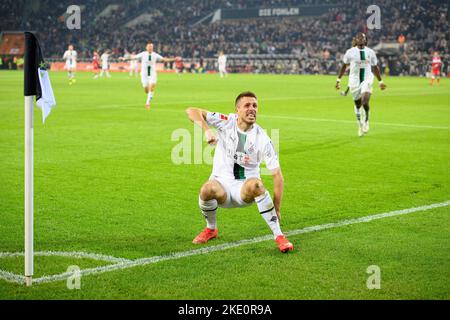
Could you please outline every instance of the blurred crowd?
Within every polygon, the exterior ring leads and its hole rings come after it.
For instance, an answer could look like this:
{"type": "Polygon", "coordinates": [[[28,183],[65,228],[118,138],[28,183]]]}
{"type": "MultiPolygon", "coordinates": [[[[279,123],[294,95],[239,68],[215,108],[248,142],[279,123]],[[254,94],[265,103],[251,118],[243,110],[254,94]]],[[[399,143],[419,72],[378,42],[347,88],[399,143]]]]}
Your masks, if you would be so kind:
{"type": "Polygon", "coordinates": [[[17,1],[3,0],[0,4],[0,30],[35,30],[39,36],[45,55],[50,58],[61,58],[69,42],[74,44],[80,59],[91,59],[94,48],[102,51],[108,49],[117,57],[126,51],[141,51],[149,39],[155,43],[155,50],[167,56],[181,56],[186,59],[194,60],[214,58],[220,50],[230,56],[229,65],[239,71],[315,74],[336,73],[343,54],[350,47],[352,38],[357,31],[367,32],[370,48],[382,42],[398,42],[401,48],[394,54],[380,55],[380,63],[389,73],[405,75],[423,75],[428,71],[432,52],[438,51],[444,59],[449,55],[449,37],[448,6],[443,1],[431,0],[402,1],[398,0],[378,0],[377,4],[381,9],[381,30],[367,30],[367,8],[373,1],[330,0],[326,1],[312,0],[210,0],[168,0],[164,1],[146,0],[115,1],[99,0],[81,0],[76,3],[81,7],[81,30],[70,30],[66,27],[64,14],[68,4],[52,0],[17,1]],[[220,8],[239,9],[259,7],[286,7],[298,5],[314,5],[326,4],[335,6],[320,17],[298,17],[231,20],[219,21],[211,24],[207,21],[196,24],[200,19],[220,8]],[[146,12],[152,16],[152,20],[132,27],[125,27],[126,22],[146,12]],[[108,15],[100,15],[109,4],[116,5],[108,15]],[[233,58],[234,55],[247,55],[258,59],[233,58]]]}

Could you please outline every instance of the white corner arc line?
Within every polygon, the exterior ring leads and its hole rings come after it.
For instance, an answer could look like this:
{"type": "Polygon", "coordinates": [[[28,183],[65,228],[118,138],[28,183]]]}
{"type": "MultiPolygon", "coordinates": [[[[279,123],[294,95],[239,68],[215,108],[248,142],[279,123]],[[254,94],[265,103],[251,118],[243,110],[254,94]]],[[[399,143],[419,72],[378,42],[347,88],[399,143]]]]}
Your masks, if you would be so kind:
{"type": "Polygon", "coordinates": [[[25,282],[25,276],[21,275],[18,275],[4,270],[0,270],[0,279],[2,279],[6,281],[7,282],[22,284],[26,283],[25,282]]]}
{"type": "MultiPolygon", "coordinates": [[[[80,276],[97,274],[151,264],[164,261],[178,259],[191,256],[226,250],[248,244],[252,244],[270,240],[274,240],[272,235],[261,236],[218,245],[180,252],[171,253],[166,255],[156,256],[132,260],[117,258],[112,258],[122,260],[114,264],[92,268],[84,269],[80,271],[80,276]]],[[[429,210],[442,207],[450,206],[450,199],[443,202],[422,206],[376,214],[353,219],[342,220],[337,222],[313,226],[284,232],[287,236],[291,236],[350,225],[372,221],[389,217],[404,215],[416,212],[429,210]]],[[[66,272],[60,274],[40,277],[33,280],[35,284],[65,280],[74,274],[66,272]]],[[[0,278],[9,282],[13,282],[23,284],[25,280],[24,276],[17,275],[6,271],[0,270],[0,278]]],[[[78,253],[81,257],[104,256],[102,255],[83,253],[78,253]]],[[[69,253],[64,253],[67,257],[69,253]]]]}
{"type": "MultiPolygon", "coordinates": [[[[38,251],[34,253],[34,256],[52,256],[65,257],[83,259],[90,259],[94,260],[114,263],[118,263],[130,261],[129,259],[113,257],[113,256],[94,253],[78,252],[54,251],[38,251]]],[[[0,258],[15,257],[24,256],[24,252],[0,252],[0,258]]]]}

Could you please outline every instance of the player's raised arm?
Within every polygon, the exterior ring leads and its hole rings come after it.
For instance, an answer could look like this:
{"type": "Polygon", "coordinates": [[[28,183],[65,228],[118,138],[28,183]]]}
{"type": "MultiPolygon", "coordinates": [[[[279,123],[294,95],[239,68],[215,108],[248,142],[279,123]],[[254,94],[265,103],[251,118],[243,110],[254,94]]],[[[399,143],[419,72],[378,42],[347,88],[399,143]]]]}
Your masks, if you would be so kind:
{"type": "Polygon", "coordinates": [[[169,58],[161,58],[160,61],[165,63],[166,62],[173,62],[181,59],[181,57],[173,57],[169,58]]]}
{"type": "Polygon", "coordinates": [[[138,60],[138,58],[134,57],[119,57],[119,60],[126,61],[138,60]]]}
{"type": "Polygon", "coordinates": [[[126,61],[134,61],[138,60],[142,58],[142,53],[138,53],[140,54],[133,55],[135,56],[131,55],[129,57],[125,57],[125,56],[119,58],[119,60],[126,61]]]}
{"type": "Polygon", "coordinates": [[[207,142],[212,145],[216,143],[217,139],[206,121],[209,111],[203,109],[190,107],[186,109],[186,113],[189,119],[199,126],[204,130],[206,138],[207,138],[207,142]]]}

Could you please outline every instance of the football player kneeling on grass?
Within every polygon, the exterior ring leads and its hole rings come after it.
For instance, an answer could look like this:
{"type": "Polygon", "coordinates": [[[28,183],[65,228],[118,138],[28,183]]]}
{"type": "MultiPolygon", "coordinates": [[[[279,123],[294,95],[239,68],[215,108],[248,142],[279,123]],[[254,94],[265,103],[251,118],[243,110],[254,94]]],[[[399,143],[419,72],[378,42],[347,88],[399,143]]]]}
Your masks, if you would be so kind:
{"type": "Polygon", "coordinates": [[[246,207],[255,202],[261,215],[272,231],[279,249],[283,252],[293,251],[293,246],[283,234],[280,228],[280,211],[283,188],[283,178],[277,155],[270,139],[261,127],[256,124],[258,109],[258,103],[256,95],[250,91],[239,94],[235,101],[236,114],[225,115],[196,108],[188,108],[186,111],[189,118],[203,129],[209,144],[216,144],[214,156],[213,170],[209,180],[201,188],[199,198],[199,206],[206,220],[206,227],[192,242],[196,244],[205,243],[218,236],[218,230],[216,224],[216,212],[218,207],[227,208],[246,207]],[[260,163],[264,160],[272,174],[274,182],[274,200],[265,188],[260,178],[260,163]],[[211,131],[210,126],[217,128],[217,136],[211,131]]]}

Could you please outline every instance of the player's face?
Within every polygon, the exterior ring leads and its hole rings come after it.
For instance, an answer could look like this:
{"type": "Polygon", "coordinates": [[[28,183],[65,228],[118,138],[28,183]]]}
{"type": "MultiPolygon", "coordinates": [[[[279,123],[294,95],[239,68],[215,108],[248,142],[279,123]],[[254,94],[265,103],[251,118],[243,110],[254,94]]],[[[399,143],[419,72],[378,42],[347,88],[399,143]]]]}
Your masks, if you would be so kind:
{"type": "Polygon", "coordinates": [[[237,108],[237,113],[239,118],[242,119],[245,123],[252,124],[256,122],[257,113],[258,111],[258,103],[256,98],[250,97],[243,97],[239,100],[236,110],[237,108]]]}
{"type": "Polygon", "coordinates": [[[154,44],[151,43],[147,44],[146,49],[146,50],[151,53],[152,51],[153,53],[153,45],[154,44]]]}
{"type": "Polygon", "coordinates": [[[73,45],[69,45],[68,49],[71,50],[73,50],[73,45]]]}
{"type": "Polygon", "coordinates": [[[358,46],[365,46],[366,42],[366,39],[364,34],[360,33],[358,33],[355,37],[355,44],[358,46]]]}

